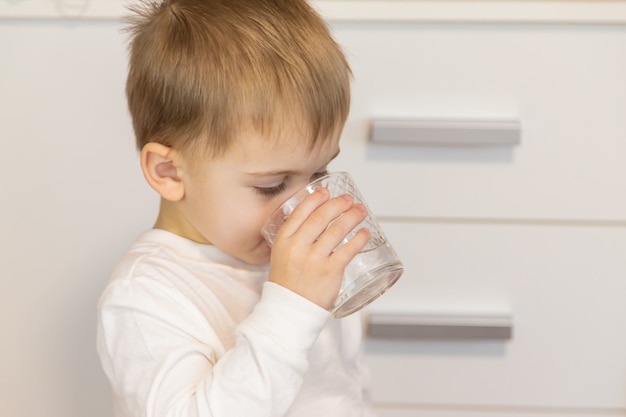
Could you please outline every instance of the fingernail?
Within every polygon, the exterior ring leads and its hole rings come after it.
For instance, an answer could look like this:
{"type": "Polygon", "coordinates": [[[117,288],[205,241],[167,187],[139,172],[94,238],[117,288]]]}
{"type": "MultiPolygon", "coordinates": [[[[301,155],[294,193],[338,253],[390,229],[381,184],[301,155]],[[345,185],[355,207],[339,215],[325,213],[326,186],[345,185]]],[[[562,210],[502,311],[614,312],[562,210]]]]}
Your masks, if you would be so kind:
{"type": "Polygon", "coordinates": [[[329,193],[329,191],[325,188],[320,188],[315,191],[315,193],[317,193],[321,196],[327,197],[329,193]]]}
{"type": "Polygon", "coordinates": [[[353,199],[353,197],[352,196],[348,194],[344,194],[343,196],[342,194],[342,198],[346,200],[347,201],[352,201],[353,199]]]}

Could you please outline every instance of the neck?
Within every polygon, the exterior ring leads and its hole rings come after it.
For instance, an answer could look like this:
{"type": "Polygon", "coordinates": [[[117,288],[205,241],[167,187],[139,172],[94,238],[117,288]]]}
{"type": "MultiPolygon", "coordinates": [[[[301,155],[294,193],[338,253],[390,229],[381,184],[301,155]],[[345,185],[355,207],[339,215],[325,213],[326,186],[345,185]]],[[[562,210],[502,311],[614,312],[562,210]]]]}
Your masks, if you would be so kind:
{"type": "Polygon", "coordinates": [[[183,211],[180,202],[173,202],[165,199],[161,199],[159,212],[153,228],[165,230],[198,243],[209,244],[209,243],[188,220],[183,211]]]}

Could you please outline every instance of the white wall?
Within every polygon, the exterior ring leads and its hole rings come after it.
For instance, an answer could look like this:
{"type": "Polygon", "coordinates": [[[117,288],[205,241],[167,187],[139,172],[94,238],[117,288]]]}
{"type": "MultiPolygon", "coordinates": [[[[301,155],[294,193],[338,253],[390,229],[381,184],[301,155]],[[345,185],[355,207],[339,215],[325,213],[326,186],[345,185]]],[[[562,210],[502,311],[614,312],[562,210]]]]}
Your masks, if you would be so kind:
{"type": "MultiPolygon", "coordinates": [[[[451,313],[504,312],[514,316],[514,338],[503,342],[369,341],[366,347],[374,379],[373,393],[383,417],[568,416],[626,416],[626,256],[626,118],[626,13],[623,2],[467,2],[316,2],[332,22],[333,29],[349,56],[355,73],[353,110],[345,132],[342,153],[333,168],[351,170],[407,265],[405,277],[370,309],[451,313]],[[510,148],[416,148],[367,145],[368,122],[375,117],[518,118],[522,124],[522,145],[510,148]]],[[[121,2],[31,2],[0,2],[0,174],[3,179],[0,224],[0,415],[23,417],[107,417],[111,415],[107,384],[100,370],[94,346],[95,303],[111,266],[138,233],[152,224],[157,201],[140,176],[124,99],[125,43],[117,18],[121,2]],[[89,15],[90,19],[58,19],[60,13],[89,15]]]]}
{"type": "Polygon", "coordinates": [[[111,416],[106,382],[100,371],[95,350],[95,305],[104,281],[115,260],[140,230],[149,227],[154,218],[156,201],[144,185],[137,166],[123,93],[125,51],[118,23],[111,22],[28,21],[0,21],[0,24],[0,166],[2,180],[0,228],[0,315],[2,330],[0,353],[0,415],[22,417],[50,416],[59,417],[111,416]]]}

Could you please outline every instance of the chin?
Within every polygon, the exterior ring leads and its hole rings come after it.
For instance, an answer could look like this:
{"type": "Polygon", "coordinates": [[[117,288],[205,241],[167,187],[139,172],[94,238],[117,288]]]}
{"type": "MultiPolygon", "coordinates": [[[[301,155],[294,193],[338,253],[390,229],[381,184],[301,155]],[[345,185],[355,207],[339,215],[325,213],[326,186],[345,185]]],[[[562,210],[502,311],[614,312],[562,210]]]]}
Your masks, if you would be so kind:
{"type": "Polygon", "coordinates": [[[241,260],[247,263],[256,266],[261,266],[269,264],[270,260],[270,249],[266,244],[257,248],[257,250],[250,252],[246,258],[241,260]]]}
{"type": "Polygon", "coordinates": [[[250,257],[250,259],[243,259],[243,261],[251,265],[256,266],[263,266],[269,264],[270,260],[269,256],[265,257],[250,257]]]}

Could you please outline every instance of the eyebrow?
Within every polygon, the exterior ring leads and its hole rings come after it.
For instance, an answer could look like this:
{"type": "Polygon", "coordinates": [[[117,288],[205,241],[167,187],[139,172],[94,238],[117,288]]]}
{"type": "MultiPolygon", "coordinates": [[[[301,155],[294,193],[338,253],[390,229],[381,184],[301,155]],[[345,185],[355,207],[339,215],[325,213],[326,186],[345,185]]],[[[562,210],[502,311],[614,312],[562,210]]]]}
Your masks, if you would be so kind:
{"type": "MultiPolygon", "coordinates": [[[[255,172],[247,173],[247,175],[254,176],[269,176],[290,175],[297,175],[302,173],[304,171],[296,170],[278,170],[276,171],[255,172]]],[[[330,159],[324,166],[328,165],[341,153],[339,149],[330,159]]]]}

